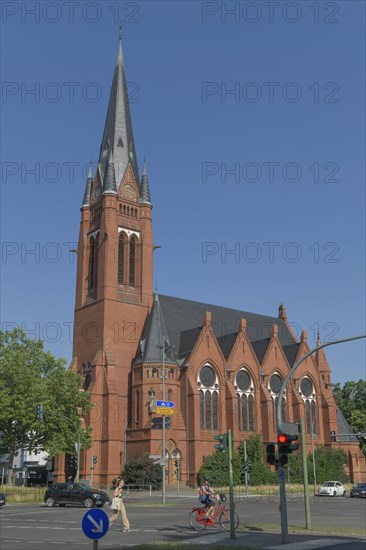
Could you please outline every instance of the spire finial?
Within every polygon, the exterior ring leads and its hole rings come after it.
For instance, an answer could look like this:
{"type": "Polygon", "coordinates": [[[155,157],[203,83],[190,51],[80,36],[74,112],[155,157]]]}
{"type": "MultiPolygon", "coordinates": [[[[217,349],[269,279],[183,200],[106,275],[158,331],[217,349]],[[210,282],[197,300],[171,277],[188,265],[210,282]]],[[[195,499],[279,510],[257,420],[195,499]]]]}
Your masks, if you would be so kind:
{"type": "Polygon", "coordinates": [[[123,60],[122,45],[122,26],[120,26],[119,29],[119,44],[117,60],[117,65],[122,64],[123,64],[123,60]]]}
{"type": "Polygon", "coordinates": [[[122,24],[119,28],[119,38],[121,41],[122,37],[122,24]]]}

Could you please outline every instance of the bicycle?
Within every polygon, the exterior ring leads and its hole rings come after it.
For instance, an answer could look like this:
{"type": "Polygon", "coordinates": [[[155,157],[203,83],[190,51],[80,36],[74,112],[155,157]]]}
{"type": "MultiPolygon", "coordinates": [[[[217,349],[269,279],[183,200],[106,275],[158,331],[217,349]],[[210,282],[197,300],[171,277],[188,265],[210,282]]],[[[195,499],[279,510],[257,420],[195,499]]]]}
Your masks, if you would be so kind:
{"type": "MultiPolygon", "coordinates": [[[[199,507],[194,507],[189,514],[189,522],[192,528],[198,531],[204,530],[208,526],[215,526],[215,520],[218,516],[220,525],[224,530],[229,531],[230,529],[230,512],[223,503],[227,499],[223,494],[217,498],[218,502],[217,508],[214,512],[211,517],[207,517],[206,514],[207,506],[199,507]]],[[[238,515],[234,510],[234,524],[236,530],[239,524],[239,519],[238,515]]]]}

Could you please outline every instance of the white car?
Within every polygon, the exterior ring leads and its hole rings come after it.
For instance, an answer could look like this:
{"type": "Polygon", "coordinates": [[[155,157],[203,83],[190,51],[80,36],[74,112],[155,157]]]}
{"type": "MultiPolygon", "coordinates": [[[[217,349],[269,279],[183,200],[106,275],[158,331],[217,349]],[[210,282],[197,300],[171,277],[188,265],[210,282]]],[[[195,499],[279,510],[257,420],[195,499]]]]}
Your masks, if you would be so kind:
{"type": "Polygon", "coordinates": [[[324,483],[323,484],[319,490],[319,496],[346,496],[346,491],[342,483],[338,481],[328,481],[324,483]]]}

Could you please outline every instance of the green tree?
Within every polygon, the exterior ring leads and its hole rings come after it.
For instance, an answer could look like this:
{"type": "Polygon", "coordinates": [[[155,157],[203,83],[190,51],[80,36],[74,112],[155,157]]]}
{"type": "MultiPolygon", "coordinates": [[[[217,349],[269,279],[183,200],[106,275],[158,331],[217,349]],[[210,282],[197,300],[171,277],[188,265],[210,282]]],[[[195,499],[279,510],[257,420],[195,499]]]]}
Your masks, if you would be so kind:
{"type": "MultiPolygon", "coordinates": [[[[347,455],[342,449],[322,446],[318,446],[315,450],[314,454],[316,470],[316,475],[317,483],[321,484],[325,481],[330,480],[336,480],[343,483],[350,481],[344,469],[344,465],[347,464],[347,455]]],[[[312,456],[310,452],[307,458],[309,483],[314,483],[312,456]]]]}
{"type": "Polygon", "coordinates": [[[13,457],[23,448],[30,451],[43,450],[53,456],[67,452],[75,454],[76,430],[79,431],[82,447],[90,447],[90,429],[82,430],[81,425],[81,418],[91,409],[90,396],[81,390],[82,378],[74,372],[65,368],[66,360],[57,359],[49,352],[44,350],[43,342],[29,339],[23,331],[16,329],[11,332],[0,332],[0,454],[9,454],[9,471],[11,472],[13,457]]]}
{"type": "MultiPolygon", "coordinates": [[[[342,412],[354,433],[366,433],[366,380],[359,380],[358,382],[352,381],[345,382],[343,386],[338,383],[333,385],[333,394],[336,401],[337,405],[342,412]]],[[[360,446],[364,454],[366,455],[366,443],[364,437],[360,442],[360,446]]]]}
{"type": "Polygon", "coordinates": [[[126,485],[150,485],[154,488],[160,487],[162,483],[162,467],[154,462],[154,460],[150,458],[148,454],[143,454],[135,457],[131,457],[126,464],[122,472],[122,475],[126,485]]]}
{"type": "MultiPolygon", "coordinates": [[[[264,445],[262,441],[262,436],[258,433],[254,433],[246,439],[246,443],[247,457],[250,465],[249,480],[249,485],[260,485],[270,483],[278,478],[276,472],[271,472],[270,468],[264,462],[264,445]]],[[[241,482],[244,483],[245,476],[244,471],[244,443],[241,443],[239,447],[239,452],[241,460],[241,482]]]]}

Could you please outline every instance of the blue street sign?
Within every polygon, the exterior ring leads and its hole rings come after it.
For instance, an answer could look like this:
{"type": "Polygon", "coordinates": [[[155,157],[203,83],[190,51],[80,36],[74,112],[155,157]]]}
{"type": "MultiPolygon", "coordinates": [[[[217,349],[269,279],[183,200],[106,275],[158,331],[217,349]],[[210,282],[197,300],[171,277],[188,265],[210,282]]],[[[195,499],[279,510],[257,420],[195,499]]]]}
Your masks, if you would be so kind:
{"type": "Polygon", "coordinates": [[[88,510],[83,517],[82,522],[82,529],[85,535],[89,538],[95,540],[102,538],[107,532],[109,527],[109,519],[107,514],[102,510],[97,508],[88,510]]]}
{"type": "Polygon", "coordinates": [[[166,407],[171,408],[175,407],[175,403],[171,402],[172,401],[167,401],[157,400],[156,402],[156,406],[159,407],[166,407]]]}

